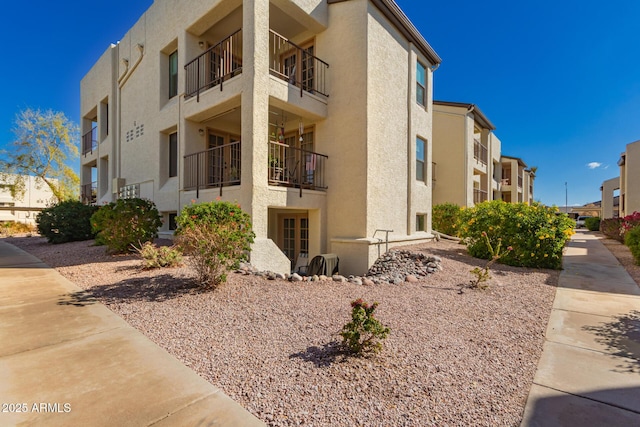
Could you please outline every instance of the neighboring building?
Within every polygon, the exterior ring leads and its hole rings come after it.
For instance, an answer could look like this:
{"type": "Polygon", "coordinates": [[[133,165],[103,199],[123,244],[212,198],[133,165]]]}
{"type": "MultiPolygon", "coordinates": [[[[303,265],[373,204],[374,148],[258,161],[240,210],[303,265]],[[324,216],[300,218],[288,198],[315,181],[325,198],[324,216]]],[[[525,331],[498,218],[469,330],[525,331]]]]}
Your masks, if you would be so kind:
{"type": "Polygon", "coordinates": [[[603,182],[603,183],[600,189],[602,198],[601,201],[601,214],[603,219],[616,218],[620,216],[620,196],[615,194],[616,191],[620,189],[620,177],[616,177],[603,182]]]}
{"type": "Polygon", "coordinates": [[[462,206],[470,207],[483,201],[501,199],[500,186],[501,166],[500,161],[501,143],[494,133],[495,127],[475,104],[439,101],[434,101],[433,134],[433,155],[434,169],[433,204],[452,203],[462,206]]]}
{"type": "Polygon", "coordinates": [[[34,176],[25,177],[25,193],[21,199],[11,197],[9,184],[4,183],[0,183],[0,222],[18,222],[31,224],[35,224],[35,219],[38,213],[52,203],[55,199],[53,193],[47,185],[34,176]]]}
{"type": "Polygon", "coordinates": [[[301,254],[337,253],[342,274],[363,274],[377,257],[381,237],[383,251],[387,233],[391,245],[431,239],[432,74],[441,60],[392,0],[208,0],[156,0],[117,45],[111,45],[81,82],[82,145],[81,180],[85,200],[100,204],[121,197],[139,196],[153,200],[165,219],[164,233],[170,234],[179,209],[194,200],[202,202],[218,199],[236,201],[251,215],[256,236],[250,259],[257,268],[287,271],[301,254]]]}
{"type": "Polygon", "coordinates": [[[602,205],[601,201],[595,201],[597,202],[588,203],[582,206],[576,206],[572,207],[571,212],[578,216],[601,217],[602,205]]]}
{"type": "Polygon", "coordinates": [[[433,189],[433,204],[451,203],[467,207],[486,201],[501,200],[508,202],[524,202],[529,204],[533,203],[533,183],[536,170],[528,169],[526,164],[519,158],[501,155],[501,142],[493,132],[496,128],[475,104],[439,101],[434,101],[433,136],[434,182],[433,189]]]}
{"type": "MultiPolygon", "coordinates": [[[[626,150],[621,155],[618,164],[620,169],[619,184],[620,208],[620,216],[623,217],[631,214],[634,212],[640,212],[640,140],[626,145],[626,150]]],[[[609,194],[606,198],[610,198],[609,194]]]]}
{"type": "Polygon", "coordinates": [[[529,169],[522,159],[515,157],[501,155],[501,160],[501,196],[503,201],[513,203],[525,203],[529,204],[533,203],[533,187],[535,176],[535,171],[529,169]]]}

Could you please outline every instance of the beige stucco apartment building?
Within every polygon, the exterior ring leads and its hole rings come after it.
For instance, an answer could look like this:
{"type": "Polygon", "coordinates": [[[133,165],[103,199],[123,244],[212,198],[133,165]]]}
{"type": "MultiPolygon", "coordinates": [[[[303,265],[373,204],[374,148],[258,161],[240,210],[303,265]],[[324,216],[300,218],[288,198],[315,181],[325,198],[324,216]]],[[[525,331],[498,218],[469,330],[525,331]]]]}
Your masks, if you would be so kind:
{"type": "Polygon", "coordinates": [[[535,173],[519,158],[501,155],[501,142],[494,133],[495,127],[491,122],[475,104],[441,101],[434,101],[433,136],[433,204],[453,203],[459,206],[471,207],[478,203],[494,200],[503,200],[507,202],[522,202],[531,204],[533,200],[533,184],[535,173]]]}
{"type": "Polygon", "coordinates": [[[625,150],[620,156],[618,163],[620,176],[603,182],[601,187],[602,199],[602,214],[603,218],[610,218],[618,216],[623,217],[631,214],[634,212],[640,212],[640,140],[627,144],[625,150]],[[619,199],[617,216],[614,202],[616,197],[614,193],[619,190],[619,199]]]}
{"type": "Polygon", "coordinates": [[[171,233],[179,209],[193,201],[205,202],[218,199],[238,202],[251,215],[256,236],[250,262],[259,268],[287,272],[301,254],[337,253],[342,274],[363,274],[378,256],[381,238],[383,253],[388,235],[390,246],[431,238],[432,74],[441,60],[392,0],[157,0],[117,44],[111,45],[81,81],[82,147],[82,188],[87,202],[102,203],[121,197],[139,196],[153,200],[166,219],[163,233],[171,233]]]}
{"type": "MultiPolygon", "coordinates": [[[[56,199],[49,187],[43,182],[34,176],[24,176],[24,194],[20,197],[12,197],[8,182],[12,182],[11,175],[8,180],[0,183],[0,222],[20,222],[35,225],[35,220],[38,213],[48,206],[52,204],[56,199]]],[[[14,178],[19,175],[13,175],[14,178]]]]}

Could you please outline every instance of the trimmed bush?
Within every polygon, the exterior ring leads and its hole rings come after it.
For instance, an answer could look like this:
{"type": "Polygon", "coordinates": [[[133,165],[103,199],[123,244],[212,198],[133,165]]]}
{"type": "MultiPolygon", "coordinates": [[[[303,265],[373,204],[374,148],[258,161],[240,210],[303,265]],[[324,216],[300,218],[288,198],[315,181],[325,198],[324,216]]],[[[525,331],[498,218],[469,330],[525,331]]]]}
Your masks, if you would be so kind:
{"type": "Polygon", "coordinates": [[[47,238],[47,242],[56,244],[75,241],[91,240],[95,234],[92,230],[90,219],[98,208],[96,206],[86,205],[79,201],[67,200],[58,203],[41,211],[36,218],[37,227],[39,234],[47,238]]]}
{"type": "Polygon", "coordinates": [[[608,218],[600,221],[600,231],[606,236],[612,239],[614,239],[620,242],[624,242],[624,236],[622,232],[622,218],[608,218]]]}
{"type": "Polygon", "coordinates": [[[145,268],[149,269],[171,267],[178,267],[182,262],[182,253],[179,248],[171,246],[162,246],[158,247],[149,241],[141,245],[141,247],[133,247],[140,255],[143,260],[143,264],[145,268]]]}
{"type": "Polygon", "coordinates": [[[585,227],[590,231],[599,231],[600,227],[600,218],[598,217],[590,217],[585,219],[585,227]]]}
{"type": "Polygon", "coordinates": [[[204,286],[216,287],[221,283],[226,281],[227,271],[237,268],[241,261],[248,259],[248,253],[255,236],[252,230],[249,215],[242,210],[239,205],[228,202],[212,202],[191,205],[184,207],[176,220],[178,227],[176,232],[178,244],[186,254],[190,256],[188,260],[197,272],[199,283],[204,286]]]}
{"type": "Polygon", "coordinates": [[[634,227],[629,230],[625,233],[624,240],[625,245],[628,246],[634,258],[637,265],[640,265],[640,227],[634,227]]]}
{"type": "Polygon", "coordinates": [[[157,237],[157,230],[162,224],[160,215],[153,202],[138,198],[121,199],[103,206],[91,217],[91,225],[96,237],[96,244],[107,246],[109,253],[124,253],[135,250],[134,245],[140,245],[157,237]]]}
{"type": "Polygon", "coordinates": [[[433,230],[452,236],[458,236],[459,232],[459,226],[458,228],[461,210],[460,206],[452,203],[445,203],[433,206],[432,211],[433,218],[432,220],[433,224],[432,225],[433,230]]]}
{"type": "Polygon", "coordinates": [[[496,248],[500,239],[503,246],[513,248],[509,252],[500,257],[500,262],[509,265],[517,266],[560,269],[562,265],[562,251],[566,242],[574,232],[574,221],[564,214],[559,214],[556,207],[549,208],[537,203],[530,205],[522,203],[506,203],[502,201],[491,201],[478,204],[473,208],[462,210],[461,215],[460,235],[467,245],[467,249],[472,256],[483,259],[491,259],[492,255],[482,233],[486,232],[490,245],[496,248]]]}
{"type": "Polygon", "coordinates": [[[343,344],[352,352],[358,355],[366,353],[378,353],[382,348],[382,344],[380,341],[386,339],[391,330],[378,321],[374,316],[374,312],[378,305],[376,301],[370,306],[361,299],[351,302],[352,312],[352,321],[344,325],[340,334],[343,339],[343,344]]]}

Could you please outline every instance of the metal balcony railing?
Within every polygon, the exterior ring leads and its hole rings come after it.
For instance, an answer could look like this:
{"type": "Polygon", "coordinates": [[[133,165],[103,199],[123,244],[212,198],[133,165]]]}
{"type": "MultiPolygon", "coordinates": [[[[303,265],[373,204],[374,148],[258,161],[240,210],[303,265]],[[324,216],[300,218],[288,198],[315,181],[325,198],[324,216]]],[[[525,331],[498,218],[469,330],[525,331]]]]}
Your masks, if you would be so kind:
{"type": "Polygon", "coordinates": [[[93,182],[85,184],[81,186],[81,202],[85,204],[95,204],[97,201],[97,181],[93,181],[93,182]]]}
{"type": "Polygon", "coordinates": [[[474,159],[486,166],[488,162],[488,150],[486,146],[482,144],[479,140],[475,139],[474,142],[474,159]]]}
{"type": "Polygon", "coordinates": [[[219,187],[222,195],[222,187],[236,185],[240,185],[241,161],[241,141],[236,141],[222,145],[203,151],[184,156],[184,190],[196,190],[199,196],[199,190],[204,188],[219,187]]]}
{"type": "Polygon", "coordinates": [[[474,189],[474,204],[478,204],[488,200],[488,192],[483,190],[478,189],[474,189]]]}
{"type": "Polygon", "coordinates": [[[327,156],[322,154],[298,148],[291,147],[279,142],[269,141],[269,167],[268,176],[269,184],[273,185],[288,186],[298,188],[304,188],[316,190],[326,190],[327,186],[325,181],[327,156]]]}
{"type": "Polygon", "coordinates": [[[82,154],[84,155],[93,151],[97,146],[97,126],[96,126],[82,136],[82,154]]]}
{"type": "Polygon", "coordinates": [[[317,93],[328,97],[327,88],[327,71],[330,65],[315,56],[314,55],[314,46],[303,48],[291,42],[287,39],[270,29],[270,63],[269,65],[271,74],[300,88],[300,94],[302,97],[304,91],[311,93],[317,93]]]}
{"type": "Polygon", "coordinates": [[[196,96],[199,102],[200,92],[219,85],[221,91],[223,88],[223,82],[241,73],[242,71],[242,30],[240,29],[209,48],[203,53],[185,65],[186,84],[185,87],[185,98],[196,96]]]}

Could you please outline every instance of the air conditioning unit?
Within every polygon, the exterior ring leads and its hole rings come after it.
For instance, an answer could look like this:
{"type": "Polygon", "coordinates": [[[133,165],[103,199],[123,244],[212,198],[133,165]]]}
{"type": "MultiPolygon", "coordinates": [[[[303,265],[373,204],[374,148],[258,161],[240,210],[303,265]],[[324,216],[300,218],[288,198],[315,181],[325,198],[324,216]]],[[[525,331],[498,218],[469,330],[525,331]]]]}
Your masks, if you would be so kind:
{"type": "Polygon", "coordinates": [[[126,181],[124,178],[114,178],[112,182],[112,193],[114,194],[118,194],[120,189],[120,188],[124,186],[126,181]]]}

